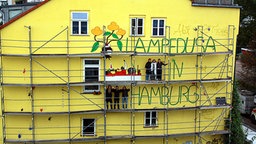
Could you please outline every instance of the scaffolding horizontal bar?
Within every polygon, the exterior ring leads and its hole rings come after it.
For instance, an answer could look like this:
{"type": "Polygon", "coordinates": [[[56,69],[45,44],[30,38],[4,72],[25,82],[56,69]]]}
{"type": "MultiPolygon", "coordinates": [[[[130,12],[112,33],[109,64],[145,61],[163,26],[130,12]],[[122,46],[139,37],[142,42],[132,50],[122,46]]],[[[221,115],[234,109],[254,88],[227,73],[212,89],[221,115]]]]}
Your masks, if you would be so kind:
{"type": "Polygon", "coordinates": [[[131,108],[123,109],[107,109],[91,110],[79,111],[61,112],[33,112],[35,113],[29,112],[13,112],[3,111],[3,114],[6,115],[33,115],[31,114],[38,115],[53,115],[51,114],[58,115],[62,115],[75,114],[73,115],[80,114],[89,114],[104,113],[105,110],[107,114],[108,113],[131,112],[140,112],[155,111],[171,111],[188,110],[197,110],[218,109],[225,109],[230,108],[230,105],[228,104],[224,104],[226,105],[220,105],[204,106],[186,107],[181,107],[171,108],[165,107],[167,108],[162,108],[144,109],[129,109],[131,108]]]}
{"type": "Polygon", "coordinates": [[[90,82],[86,82],[68,83],[53,83],[35,84],[35,83],[31,85],[32,84],[26,83],[22,84],[12,83],[1,83],[1,86],[16,86],[31,87],[29,86],[36,87],[44,87],[59,86],[63,87],[64,86],[78,86],[95,85],[104,85],[104,83],[109,84],[125,85],[132,84],[136,85],[149,84],[169,84],[186,83],[200,83],[217,82],[227,82],[232,81],[232,78],[230,77],[228,78],[224,78],[208,79],[190,80],[173,80],[167,81],[165,80],[161,81],[157,80],[139,81],[125,81],[127,82],[121,81],[108,81],[90,82]]]}
{"type": "MultiPolygon", "coordinates": [[[[141,52],[135,52],[131,51],[123,52],[112,52],[109,54],[108,52],[108,55],[121,55],[138,56],[187,56],[185,55],[189,56],[194,55],[200,56],[205,55],[222,55],[233,54],[233,51],[231,50],[227,50],[229,51],[215,52],[202,52],[184,53],[170,53],[152,52],[147,52],[149,53],[141,52]]],[[[4,56],[19,57],[30,57],[28,56],[37,57],[104,57],[104,53],[80,53],[74,54],[62,53],[56,54],[58,53],[52,54],[15,54],[8,54],[2,53],[0,56],[4,56]]]]}
{"type": "Polygon", "coordinates": [[[103,137],[103,136],[96,138],[84,138],[70,139],[66,139],[42,140],[34,140],[36,141],[28,140],[16,140],[6,139],[6,141],[4,142],[11,143],[15,143],[19,142],[22,143],[29,142],[27,143],[34,142],[46,143],[53,142],[70,142],[68,141],[77,142],[91,142],[109,140],[129,139],[130,139],[134,140],[139,139],[158,138],[170,138],[181,137],[190,136],[207,135],[215,135],[228,134],[231,132],[227,130],[217,130],[215,131],[198,132],[190,133],[174,134],[170,134],[152,135],[127,135],[113,136],[109,136],[103,137]]]}

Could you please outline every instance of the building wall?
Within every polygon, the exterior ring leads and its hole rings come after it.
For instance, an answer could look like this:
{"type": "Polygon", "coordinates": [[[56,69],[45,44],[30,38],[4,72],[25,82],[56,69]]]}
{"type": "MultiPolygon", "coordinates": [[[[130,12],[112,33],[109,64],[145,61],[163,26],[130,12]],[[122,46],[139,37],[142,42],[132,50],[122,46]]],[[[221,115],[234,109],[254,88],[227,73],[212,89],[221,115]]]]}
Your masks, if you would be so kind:
{"type": "MultiPolygon", "coordinates": [[[[239,20],[239,7],[197,6],[191,6],[192,2],[188,0],[159,1],[133,0],[94,1],[80,0],[51,0],[10,24],[2,27],[1,31],[2,69],[2,81],[3,85],[2,96],[2,104],[5,115],[3,122],[3,134],[8,142],[24,142],[39,141],[61,143],[74,139],[73,143],[79,143],[83,141],[94,143],[104,143],[104,137],[108,143],[143,143],[147,141],[152,143],[199,143],[203,138],[203,143],[217,139],[221,141],[226,129],[225,121],[228,117],[232,94],[232,82],[234,71],[234,57],[236,36],[238,32],[239,20]],[[123,45],[120,53],[116,43],[111,43],[113,51],[111,60],[102,58],[101,51],[102,44],[96,51],[91,52],[95,41],[91,30],[97,26],[108,31],[108,25],[112,22],[116,22],[126,33],[121,41],[123,45]],[[104,105],[104,91],[107,84],[117,85],[121,87],[125,85],[130,89],[128,109],[106,111],[104,105]],[[101,83],[99,95],[84,92],[84,59],[100,59],[100,70],[99,79],[101,83]],[[127,82],[119,82],[105,83],[105,70],[112,67],[121,69],[125,59],[128,68],[133,66],[141,71],[141,80],[137,83],[127,82]],[[148,58],[155,59],[160,58],[168,64],[163,72],[164,82],[145,82],[145,71],[144,66],[148,58]],[[88,35],[71,35],[71,11],[86,11],[89,15],[88,35]],[[130,18],[140,17],[144,18],[145,35],[141,37],[132,37],[130,31],[130,18]],[[152,18],[161,18],[166,19],[166,37],[155,37],[151,35],[152,18]],[[83,118],[96,119],[95,126],[96,135],[90,136],[81,136],[83,118]],[[157,126],[145,127],[145,114],[149,111],[157,111],[157,126]],[[216,97],[225,97],[227,105],[219,105],[216,101],[216,97]],[[142,55],[132,56],[128,53],[135,50],[142,55]],[[204,133],[201,139],[195,134],[204,133]],[[216,134],[215,131],[223,133],[216,134]],[[140,137],[137,139],[131,136],[140,137]],[[227,51],[229,47],[232,51],[227,51]]],[[[99,35],[98,39],[105,39],[99,35]]]]}

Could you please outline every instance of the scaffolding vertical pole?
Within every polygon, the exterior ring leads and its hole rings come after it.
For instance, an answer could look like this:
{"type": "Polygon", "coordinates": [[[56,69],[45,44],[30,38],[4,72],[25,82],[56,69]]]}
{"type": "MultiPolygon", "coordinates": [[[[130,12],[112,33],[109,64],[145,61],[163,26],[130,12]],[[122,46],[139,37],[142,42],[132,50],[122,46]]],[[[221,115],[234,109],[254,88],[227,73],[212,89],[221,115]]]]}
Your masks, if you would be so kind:
{"type": "Polygon", "coordinates": [[[103,71],[104,75],[104,144],[108,143],[105,141],[107,141],[106,126],[106,118],[107,120],[106,116],[106,112],[108,103],[106,103],[106,86],[107,88],[106,81],[106,56],[105,54],[106,50],[105,46],[106,42],[105,30],[106,28],[107,27],[103,26],[103,34],[104,32],[103,40],[104,44],[103,42],[103,55],[104,63],[103,65],[104,69],[104,73],[103,71]]]}
{"type": "Polygon", "coordinates": [[[3,80],[3,71],[2,67],[3,69],[2,64],[3,66],[2,60],[3,56],[2,55],[2,34],[0,31],[0,51],[1,57],[0,61],[1,59],[0,64],[1,64],[0,69],[0,79],[1,83],[0,87],[1,95],[1,114],[2,118],[1,116],[2,120],[2,143],[5,144],[6,131],[5,122],[5,114],[4,110],[5,112],[4,103],[4,97],[3,84],[2,86],[3,80]]]}
{"type": "Polygon", "coordinates": [[[66,29],[66,42],[67,46],[66,44],[67,56],[67,84],[68,100],[68,128],[69,134],[68,132],[69,139],[69,143],[71,144],[71,114],[70,109],[71,111],[70,104],[70,99],[71,101],[70,96],[70,51],[69,47],[70,49],[69,42],[69,37],[68,26],[66,29]]]}
{"type": "Polygon", "coordinates": [[[32,29],[31,31],[31,26],[26,26],[24,27],[28,28],[29,32],[29,52],[30,68],[30,86],[31,102],[31,107],[32,123],[32,143],[36,144],[35,143],[35,122],[34,107],[34,99],[33,84],[33,63],[32,44],[31,33],[32,29]]]}
{"type": "MultiPolygon", "coordinates": [[[[200,58],[200,67],[199,65],[200,70],[199,73],[200,71],[199,77],[200,77],[199,81],[200,79],[200,83],[199,86],[200,84],[199,93],[200,93],[199,96],[200,97],[199,104],[199,108],[201,107],[202,97],[201,99],[202,95],[202,56],[203,56],[202,52],[203,52],[201,48],[200,50],[198,49],[196,50],[200,51],[200,56],[199,54],[200,58]]],[[[200,130],[201,124],[201,114],[202,110],[200,108],[197,113],[198,115],[198,119],[196,120],[196,124],[198,121],[198,140],[200,144],[201,138],[200,130]]],[[[197,32],[198,37],[200,36],[204,37],[202,36],[203,32],[203,26],[198,26],[197,30],[198,34],[197,32]]]]}
{"type": "MultiPolygon", "coordinates": [[[[168,144],[168,128],[169,130],[168,123],[169,118],[168,120],[169,106],[169,102],[167,98],[166,107],[165,113],[164,117],[165,115],[164,121],[165,119],[164,126],[166,128],[165,137],[166,140],[165,141],[166,144],[168,144]]],[[[170,26],[166,26],[166,29],[167,33],[165,39],[171,40],[170,39],[170,26]],[[167,35],[168,33],[168,37],[167,35]]],[[[166,67],[164,70],[164,81],[166,81],[166,77],[165,72],[166,74],[166,67]]],[[[168,47],[165,43],[165,50],[164,52],[166,53],[166,47],[168,50],[168,47]]],[[[169,56],[168,57],[168,71],[169,69],[169,56]]],[[[165,56],[165,63],[166,61],[166,55],[165,56]]],[[[164,92],[165,94],[165,90],[164,88],[164,92]]],[[[169,53],[168,53],[168,55],[171,54],[169,53]]],[[[165,84],[164,87],[166,86],[165,84]]],[[[169,52],[169,50],[167,51],[169,52]]],[[[166,43],[166,40],[165,41],[166,43]]]]}
{"type": "MultiPolygon", "coordinates": [[[[229,25],[228,28],[228,47],[230,47],[230,39],[232,39],[232,43],[231,46],[232,54],[230,55],[234,55],[234,41],[235,33],[234,35],[235,31],[235,26],[233,25],[229,25]],[[230,34],[232,31],[232,35],[230,34]],[[232,38],[229,37],[232,36],[232,38]]],[[[236,55],[233,57],[232,58],[232,71],[235,71],[235,68],[233,68],[233,64],[235,67],[235,63],[236,55]]],[[[233,78],[231,81],[231,85],[230,83],[231,87],[230,85],[231,90],[233,89],[232,84],[235,77],[235,72],[231,74],[234,76],[232,76],[233,78]]],[[[232,101],[233,97],[231,92],[229,95],[230,99],[231,107],[232,105],[232,101]]],[[[230,112],[231,114],[231,110],[229,107],[229,121],[231,121],[231,117],[232,119],[230,112]]],[[[229,133],[229,143],[231,143],[231,133],[229,133]]],[[[229,122],[229,129],[231,129],[231,122],[229,122]]],[[[226,86],[226,93],[228,89],[227,88],[226,86]]],[[[232,4],[233,2],[233,0],[232,0],[232,4]]]]}

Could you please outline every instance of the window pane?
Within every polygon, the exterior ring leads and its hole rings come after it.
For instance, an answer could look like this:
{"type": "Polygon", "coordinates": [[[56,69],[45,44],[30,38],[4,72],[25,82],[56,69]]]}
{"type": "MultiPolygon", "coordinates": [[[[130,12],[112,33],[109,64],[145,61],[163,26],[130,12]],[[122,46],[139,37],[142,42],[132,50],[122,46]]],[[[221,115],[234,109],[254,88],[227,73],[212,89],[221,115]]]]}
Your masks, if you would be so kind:
{"type": "Polygon", "coordinates": [[[164,35],[164,30],[165,29],[161,28],[159,30],[159,35],[164,35]]]}
{"type": "Polygon", "coordinates": [[[146,112],[146,118],[150,118],[150,112],[146,112]]]}
{"type": "Polygon", "coordinates": [[[145,127],[146,126],[150,126],[150,119],[146,119],[145,127]]]}
{"type": "Polygon", "coordinates": [[[140,35],[144,34],[143,33],[142,27],[138,27],[138,34],[140,35]]]}
{"type": "Polygon", "coordinates": [[[133,36],[135,33],[135,27],[132,27],[131,32],[133,36]]]}
{"type": "Polygon", "coordinates": [[[13,9],[15,10],[10,10],[9,13],[9,19],[10,19],[22,13],[22,10],[20,9],[13,9]]]}
{"type": "Polygon", "coordinates": [[[164,27],[164,20],[160,20],[160,24],[159,25],[160,27],[164,27]]]}
{"type": "Polygon", "coordinates": [[[99,90],[99,85],[87,85],[89,86],[85,86],[84,89],[86,91],[95,91],[99,90]]]}
{"type": "Polygon", "coordinates": [[[153,28],[153,35],[157,35],[157,28],[153,28]]]}
{"type": "Polygon", "coordinates": [[[143,26],[143,19],[138,19],[138,26],[143,26]]]}
{"type": "Polygon", "coordinates": [[[152,112],[152,118],[156,118],[156,112],[152,112]]]}
{"type": "Polygon", "coordinates": [[[98,68],[85,68],[85,81],[88,81],[86,82],[91,81],[98,81],[99,72],[98,68]]]}
{"type": "Polygon", "coordinates": [[[87,34],[87,22],[81,22],[81,34],[87,34]]]}
{"type": "Polygon", "coordinates": [[[84,62],[86,65],[90,64],[94,64],[98,65],[99,64],[99,60],[84,60],[84,62]]]}
{"type": "Polygon", "coordinates": [[[87,13],[72,13],[72,19],[74,19],[79,20],[77,19],[81,20],[82,19],[87,20],[88,18],[87,17],[87,13]]]}
{"type": "Polygon", "coordinates": [[[153,27],[158,27],[158,21],[157,20],[153,20],[153,27]]]}
{"type": "Polygon", "coordinates": [[[78,34],[79,32],[79,23],[77,21],[73,21],[72,26],[72,33],[74,34],[78,34]]]}
{"type": "Polygon", "coordinates": [[[156,119],[152,119],[152,121],[151,125],[156,125],[156,119]]]}
{"type": "Polygon", "coordinates": [[[93,119],[83,119],[83,134],[94,134],[94,124],[95,120],[93,119]]]}
{"type": "Polygon", "coordinates": [[[135,26],[135,19],[132,19],[132,26],[135,26]]]}

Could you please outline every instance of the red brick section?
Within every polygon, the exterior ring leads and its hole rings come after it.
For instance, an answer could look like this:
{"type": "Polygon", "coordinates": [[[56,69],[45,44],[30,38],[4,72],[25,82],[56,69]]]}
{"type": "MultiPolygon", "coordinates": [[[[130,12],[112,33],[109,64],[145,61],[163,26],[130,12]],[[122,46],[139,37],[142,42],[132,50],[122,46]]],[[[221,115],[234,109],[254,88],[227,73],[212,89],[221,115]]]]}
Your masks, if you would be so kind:
{"type": "Polygon", "coordinates": [[[17,20],[31,12],[36,9],[43,5],[49,1],[51,0],[46,0],[40,3],[28,10],[22,13],[18,16],[12,19],[6,23],[0,26],[0,30],[4,28],[17,20]]]}

